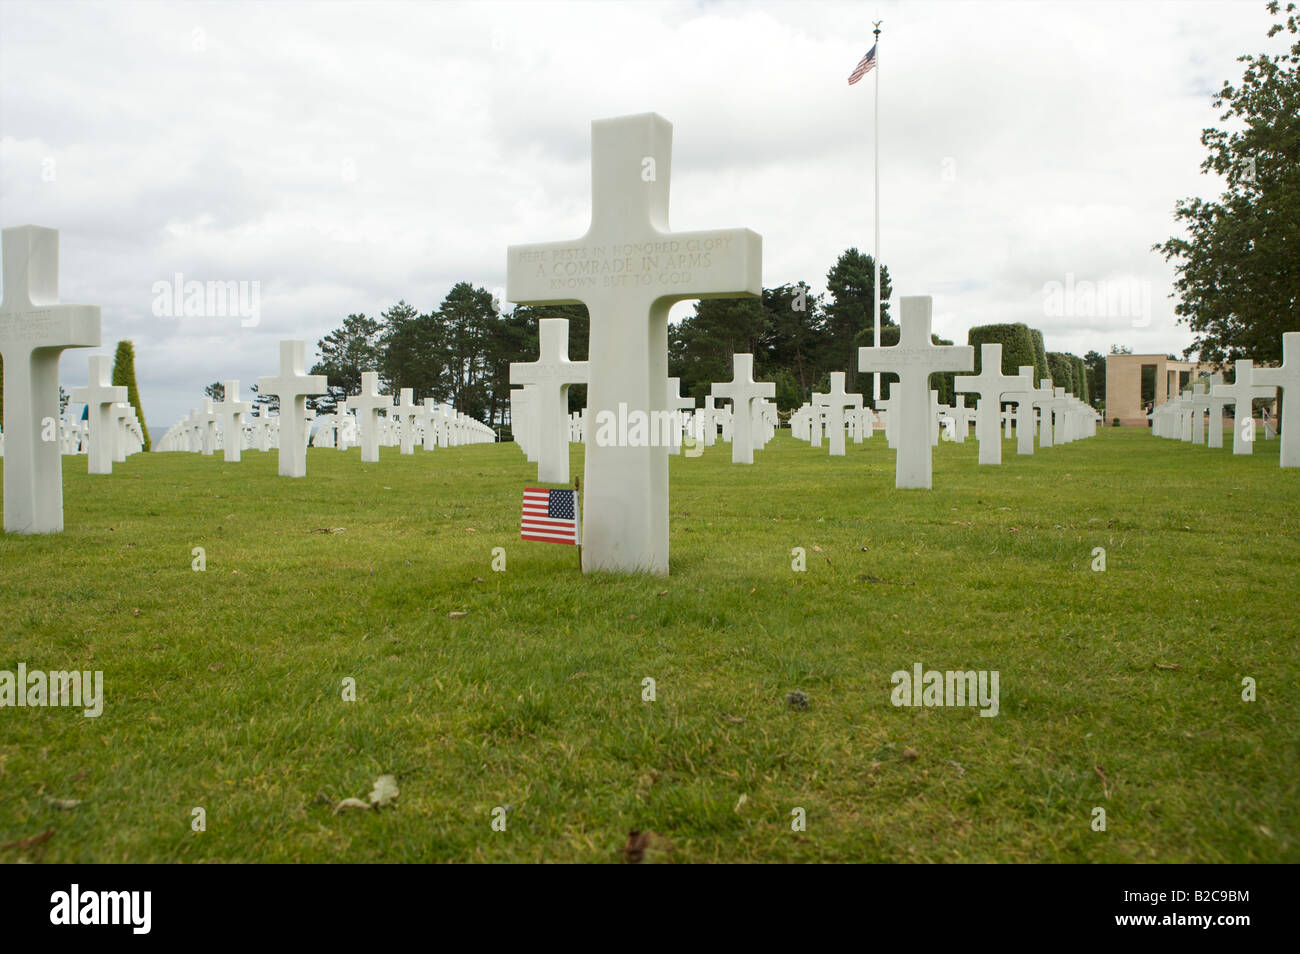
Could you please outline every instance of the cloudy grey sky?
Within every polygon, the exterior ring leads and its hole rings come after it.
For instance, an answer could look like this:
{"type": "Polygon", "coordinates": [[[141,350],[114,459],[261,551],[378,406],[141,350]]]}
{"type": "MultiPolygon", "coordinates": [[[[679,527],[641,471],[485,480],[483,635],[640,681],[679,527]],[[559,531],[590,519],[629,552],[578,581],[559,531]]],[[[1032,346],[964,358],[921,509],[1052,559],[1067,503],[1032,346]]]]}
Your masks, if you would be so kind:
{"type": "MultiPolygon", "coordinates": [[[[1044,330],[1049,350],[1181,351],[1191,337],[1174,323],[1170,268],[1149,247],[1170,235],[1176,198],[1217,193],[1217,182],[1200,174],[1200,129],[1215,122],[1209,94],[1240,73],[1237,55],[1274,49],[1263,2],[1193,3],[858,3],[201,3],[0,3],[0,225],[40,224],[61,230],[61,299],[102,305],[104,352],[123,336],[135,340],[142,399],[151,427],[167,426],[194,405],[208,381],[273,374],[282,336],[315,341],[352,311],[375,315],[401,298],[428,311],[457,280],[503,287],[507,244],[576,238],[589,219],[589,124],[592,119],[654,110],[674,124],[671,224],[675,230],[744,226],[763,235],[765,285],[805,280],[821,291],[827,269],[846,246],[872,247],[872,76],[850,88],[845,78],[869,46],[872,19],[884,19],[880,77],[882,259],[894,273],[895,294],[935,296],[935,331],[962,342],[972,324],[1021,320],[1044,330]],[[154,285],[180,272],[187,280],[260,282],[260,320],[154,317],[154,285]],[[1137,303],[1121,314],[1060,314],[1052,284],[1094,282],[1114,296],[1133,289],[1137,303]]],[[[86,350],[64,353],[63,385],[85,383],[86,350]]]]}

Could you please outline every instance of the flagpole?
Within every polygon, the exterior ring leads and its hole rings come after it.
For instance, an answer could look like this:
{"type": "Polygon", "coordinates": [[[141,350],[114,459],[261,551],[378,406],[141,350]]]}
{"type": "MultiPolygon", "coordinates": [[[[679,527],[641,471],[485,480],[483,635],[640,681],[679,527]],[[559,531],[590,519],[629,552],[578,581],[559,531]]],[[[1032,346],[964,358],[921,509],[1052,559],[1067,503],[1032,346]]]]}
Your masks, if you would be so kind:
{"type": "MultiPolygon", "coordinates": [[[[880,59],[879,48],[880,24],[884,21],[874,21],[875,53],[875,69],[874,148],[875,237],[873,303],[874,345],[877,349],[881,347],[880,301],[881,297],[880,276],[880,199],[879,176],[879,89],[880,59]]],[[[881,372],[873,372],[873,403],[878,404],[880,397],[881,372]]]]}

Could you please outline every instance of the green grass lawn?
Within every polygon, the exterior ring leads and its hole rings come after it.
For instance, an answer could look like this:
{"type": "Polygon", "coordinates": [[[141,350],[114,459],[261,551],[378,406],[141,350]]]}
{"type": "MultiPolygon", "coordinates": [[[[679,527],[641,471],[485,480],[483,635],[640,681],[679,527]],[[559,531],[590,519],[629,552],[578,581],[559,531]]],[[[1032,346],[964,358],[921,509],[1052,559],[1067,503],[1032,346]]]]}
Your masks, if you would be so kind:
{"type": "Polygon", "coordinates": [[[1297,623],[1300,587],[1300,472],[1279,470],[1276,443],[1259,442],[1252,458],[1154,438],[1144,430],[1103,429],[1096,438],[1018,458],[1007,440],[1001,468],[978,467],[976,441],[935,448],[934,491],[897,491],[883,434],[837,460],[781,434],[749,467],[731,466],[729,445],[671,462],[671,577],[581,577],[576,549],[518,540],[519,495],[536,476],[514,444],[446,449],[362,465],[358,451],[310,450],[306,480],[277,478],[275,453],[246,452],[239,465],[183,453],[136,455],[105,478],[86,475],[86,458],[64,458],[65,533],[47,537],[0,536],[1,669],[102,669],[106,700],[99,719],[69,708],[0,708],[0,844],[54,831],[40,846],[0,848],[0,861],[620,861],[631,828],[658,834],[651,861],[838,861],[1235,862],[1300,860],[1297,623]],[[890,674],[919,662],[927,669],[998,670],[1001,710],[893,707],[890,674]],[[402,792],[392,808],[333,813],[340,798],[365,797],[378,774],[393,773],[402,792]],[[791,571],[794,546],[806,548],[807,572],[791,571]],[[1258,701],[1241,700],[1243,677],[1257,680],[1258,701]],[[191,810],[205,808],[207,831],[191,831],[191,810]],[[493,547],[506,548],[506,571],[491,570],[493,547]],[[192,570],[192,548],[206,548],[206,572],[192,570]],[[506,831],[491,828],[496,807],[508,805],[506,831]],[[1092,571],[1093,547],[1106,548],[1106,571],[1092,571]],[[1094,807],[1106,809],[1107,831],[1091,830],[1094,807]],[[806,810],[806,832],[792,831],[792,809],[806,810]],[[786,704],[793,689],[808,695],[806,711],[786,704]],[[346,677],[356,679],[357,702],[341,698],[346,677]],[[645,678],[656,680],[656,701],[642,701],[645,678]]]}

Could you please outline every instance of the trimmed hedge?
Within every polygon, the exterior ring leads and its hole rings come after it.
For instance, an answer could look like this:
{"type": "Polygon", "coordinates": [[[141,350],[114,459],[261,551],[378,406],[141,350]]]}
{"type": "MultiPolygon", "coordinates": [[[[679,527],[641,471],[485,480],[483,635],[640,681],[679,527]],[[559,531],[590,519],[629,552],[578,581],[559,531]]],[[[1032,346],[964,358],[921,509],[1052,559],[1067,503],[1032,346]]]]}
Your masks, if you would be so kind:
{"type": "Polygon", "coordinates": [[[1049,352],[1047,356],[1050,370],[1050,375],[1054,387],[1064,388],[1067,393],[1074,393],[1074,367],[1073,356],[1065,353],[1049,352]]]}
{"type": "Polygon", "coordinates": [[[1041,331],[1036,329],[1031,329],[1031,335],[1034,345],[1036,382],[1051,377],[1051,368],[1046,355],[1043,335],[1041,331]]]}
{"type": "Polygon", "coordinates": [[[112,386],[123,386],[127,388],[129,404],[134,408],[140,424],[143,437],[143,451],[148,452],[151,448],[151,441],[140,401],[134,365],[135,355],[132,341],[124,340],[118,343],[115,354],[112,376],[112,386]]]}
{"type": "Polygon", "coordinates": [[[978,375],[982,372],[981,345],[988,343],[1000,343],[1002,347],[1002,373],[1012,376],[1018,375],[1020,365],[1031,365],[1037,367],[1033,337],[1030,329],[1024,323],[986,324],[973,327],[968,331],[968,344],[975,348],[974,374],[978,375]]]}

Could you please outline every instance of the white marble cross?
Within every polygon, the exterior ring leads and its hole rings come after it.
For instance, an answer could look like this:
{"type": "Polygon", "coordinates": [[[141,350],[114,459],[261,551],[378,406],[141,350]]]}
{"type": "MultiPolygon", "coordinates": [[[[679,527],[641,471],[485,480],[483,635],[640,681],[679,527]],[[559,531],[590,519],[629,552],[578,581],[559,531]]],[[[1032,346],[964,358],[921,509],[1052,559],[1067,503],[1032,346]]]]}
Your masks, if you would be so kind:
{"type": "Polygon", "coordinates": [[[134,410],[128,403],[116,403],[110,407],[110,414],[113,424],[112,454],[114,463],[124,463],[126,459],[126,448],[128,428],[136,418],[134,410]]]}
{"type": "Polygon", "coordinates": [[[88,383],[86,387],[73,387],[69,395],[72,402],[87,404],[89,429],[88,474],[112,474],[113,444],[115,437],[112,410],[113,404],[128,401],[128,389],[124,386],[111,386],[112,358],[102,355],[94,355],[89,358],[88,383]]]}
{"type": "Polygon", "coordinates": [[[425,398],[417,414],[423,429],[423,450],[428,451],[434,451],[437,447],[437,430],[436,423],[439,415],[437,401],[432,398],[425,398]]]}
{"type": "Polygon", "coordinates": [[[845,372],[831,372],[828,393],[816,393],[812,395],[814,409],[824,409],[829,447],[829,456],[846,456],[845,431],[845,410],[861,409],[863,402],[862,394],[848,394],[845,389],[845,372]]]}
{"type": "Polygon", "coordinates": [[[258,387],[259,393],[277,395],[280,400],[279,424],[280,428],[278,473],[282,476],[303,478],[306,474],[307,411],[306,396],[326,393],[329,386],[325,375],[306,375],[305,370],[305,342],[299,339],[280,341],[280,370],[278,375],[259,378],[258,387]]]}
{"type": "Polygon", "coordinates": [[[1186,404],[1189,411],[1190,421],[1190,441],[1194,444],[1204,444],[1205,440],[1204,430],[1205,414],[1209,408],[1210,400],[1206,386],[1204,382],[1198,381],[1192,383],[1187,393],[1186,404]]]}
{"type": "Polygon", "coordinates": [[[252,407],[251,402],[241,402],[239,398],[240,382],[236,379],[224,381],[224,399],[212,408],[221,417],[223,441],[224,462],[239,462],[241,458],[244,422],[252,407]]]}
{"type": "Polygon", "coordinates": [[[937,346],[931,340],[932,299],[928,296],[909,296],[900,299],[900,343],[896,346],[859,348],[859,371],[893,373],[901,379],[891,387],[889,417],[899,417],[895,431],[898,448],[896,458],[896,487],[929,489],[932,484],[929,414],[929,378],[932,373],[946,371],[968,371],[972,369],[974,352],[971,346],[937,346]]]}
{"type": "Polygon", "coordinates": [[[1025,383],[1022,378],[1005,375],[1002,371],[1002,343],[986,343],[981,345],[981,370],[979,375],[955,377],[955,390],[979,395],[976,408],[976,431],[979,444],[979,465],[998,465],[1002,463],[1001,405],[1004,394],[1021,390],[1025,383]]]}
{"type": "Polygon", "coordinates": [[[569,484],[568,393],[570,385],[588,383],[590,366],[588,362],[574,362],[569,359],[569,320],[562,318],[539,319],[539,359],[530,363],[511,362],[509,370],[510,383],[529,386],[527,413],[534,417],[530,434],[537,437],[538,482],[569,484]]]}
{"type": "Polygon", "coordinates": [[[1276,392],[1273,386],[1258,386],[1254,379],[1255,373],[1252,359],[1240,359],[1235,362],[1235,376],[1233,385],[1220,384],[1212,389],[1212,396],[1223,398],[1234,405],[1233,450],[1234,455],[1251,454],[1253,450],[1253,400],[1274,397],[1276,392]]]}
{"type": "MultiPolygon", "coordinates": [[[[686,299],[761,295],[761,238],[747,229],[672,232],[668,222],[672,126],[661,117],[650,113],[596,121],[592,125],[592,218],[587,234],[571,241],[509,247],[507,265],[507,297],[523,304],[582,303],[588,307],[591,321],[588,408],[592,422],[600,412],[618,414],[619,405],[648,416],[665,410],[668,312],[674,302],[686,299]]],[[[606,446],[589,439],[586,452],[582,563],[584,571],[668,573],[668,448],[661,446],[606,446]]]]}
{"type": "Polygon", "coordinates": [[[1051,399],[1050,391],[1034,389],[1033,384],[1034,366],[1019,366],[1018,384],[1016,389],[1003,394],[1003,400],[1016,403],[1015,422],[1018,455],[1032,455],[1034,451],[1035,420],[1035,402],[1051,399]]]}
{"type": "Polygon", "coordinates": [[[1300,332],[1285,332],[1283,336],[1283,362],[1280,367],[1255,369],[1253,381],[1257,384],[1282,388],[1280,411],[1282,423],[1281,434],[1280,467],[1300,467],[1300,332]]]}
{"type": "Polygon", "coordinates": [[[399,429],[400,455],[414,455],[416,425],[419,415],[419,406],[414,403],[412,388],[400,388],[398,404],[388,412],[398,420],[399,429]]]}
{"type": "Polygon", "coordinates": [[[675,447],[674,453],[682,453],[683,443],[681,439],[682,429],[685,422],[684,416],[677,416],[681,412],[689,411],[693,413],[696,408],[694,397],[682,396],[680,392],[680,377],[668,377],[667,410],[674,415],[673,422],[673,431],[675,447]]]}
{"type": "Polygon", "coordinates": [[[58,303],[58,231],[35,226],[4,228],[2,242],[4,287],[0,310],[0,350],[4,371],[4,527],[8,533],[55,533],[63,530],[62,463],[56,429],[59,412],[58,359],[63,350],[72,347],[98,347],[101,342],[99,306],[58,303]],[[43,439],[55,428],[51,441],[43,439]]]}
{"type": "Polygon", "coordinates": [[[390,396],[379,394],[378,372],[362,372],[360,394],[348,397],[346,401],[346,407],[354,412],[358,428],[362,462],[375,462],[379,461],[380,410],[391,407],[392,401],[390,396]]]}
{"type": "Polygon", "coordinates": [[[215,453],[217,430],[217,425],[221,416],[215,411],[212,399],[205,397],[198,413],[198,419],[201,429],[201,455],[210,456],[215,453]]]}
{"type": "Polygon", "coordinates": [[[732,400],[732,463],[753,464],[755,418],[754,403],[766,397],[775,397],[775,384],[768,382],[755,382],[752,376],[753,354],[734,354],[733,359],[733,381],[714,384],[711,390],[716,396],[732,400]]]}

